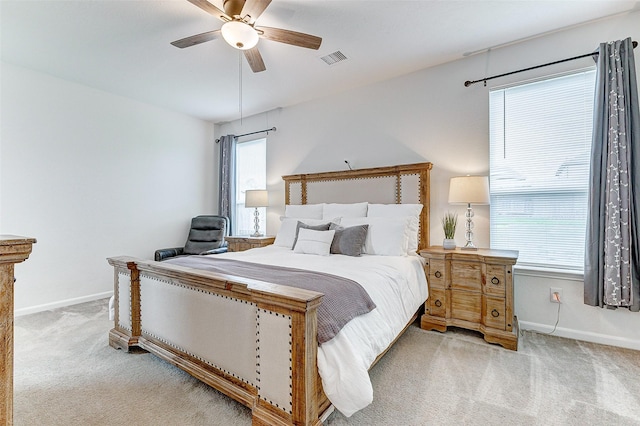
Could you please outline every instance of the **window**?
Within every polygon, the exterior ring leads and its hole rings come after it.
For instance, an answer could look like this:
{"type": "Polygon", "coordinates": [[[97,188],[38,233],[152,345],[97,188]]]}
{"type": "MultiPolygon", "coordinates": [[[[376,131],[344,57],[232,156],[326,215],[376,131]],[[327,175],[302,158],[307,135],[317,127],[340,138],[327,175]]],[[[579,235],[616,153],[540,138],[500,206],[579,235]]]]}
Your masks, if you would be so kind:
{"type": "Polygon", "coordinates": [[[491,211],[490,228],[492,248],[519,250],[519,264],[564,269],[583,270],[588,195],[590,150],[591,144],[595,79],[595,69],[512,87],[490,91],[490,177],[491,211]]]}
{"type": "MultiPolygon", "coordinates": [[[[245,208],[245,191],[253,189],[266,189],[266,138],[256,140],[237,143],[236,148],[235,204],[234,221],[232,227],[234,235],[251,235],[254,231],[254,208],[245,208]]],[[[263,234],[266,227],[266,208],[259,208],[260,229],[263,234]]]]}

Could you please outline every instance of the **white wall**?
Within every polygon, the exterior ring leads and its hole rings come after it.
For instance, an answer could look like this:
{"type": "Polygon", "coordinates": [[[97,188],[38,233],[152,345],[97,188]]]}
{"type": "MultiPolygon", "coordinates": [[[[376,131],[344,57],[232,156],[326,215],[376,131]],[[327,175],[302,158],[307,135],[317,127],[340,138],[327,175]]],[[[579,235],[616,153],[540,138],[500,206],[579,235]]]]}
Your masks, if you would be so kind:
{"type": "Polygon", "coordinates": [[[0,233],[37,237],[30,259],[16,266],[15,304],[17,315],[109,295],[113,288],[113,270],[106,261],[107,256],[129,255],[150,259],[157,248],[174,247],[185,242],[191,216],[216,213],[217,203],[214,169],[213,124],[15,66],[3,62],[1,70],[1,101],[2,121],[0,155],[0,233]]]}
{"type": "MultiPolygon", "coordinates": [[[[448,205],[447,199],[449,177],[466,174],[488,175],[489,161],[488,130],[488,92],[491,87],[590,66],[594,63],[588,58],[491,81],[484,88],[481,83],[465,88],[463,82],[591,52],[602,42],[630,37],[640,41],[640,12],[599,22],[527,41],[347,92],[342,94],[264,113],[220,126],[219,135],[244,133],[276,126],[278,130],[268,136],[267,161],[267,175],[271,204],[268,213],[267,231],[273,235],[279,227],[278,217],[284,212],[284,188],[281,175],[345,169],[344,159],[348,159],[354,168],[359,168],[428,161],[433,162],[431,204],[431,244],[441,244],[443,233],[439,224],[440,217],[447,209],[464,215],[464,207],[448,205]]],[[[524,275],[518,272],[515,276],[515,311],[523,327],[550,332],[556,320],[557,305],[549,303],[549,286],[563,288],[564,301],[556,335],[561,335],[640,349],[640,314],[621,310],[615,312],[582,305],[582,282],[572,277],[551,278],[542,274],[524,275]]],[[[489,207],[479,206],[475,209],[476,241],[479,246],[489,246],[489,207]]],[[[458,227],[456,239],[460,245],[464,240],[464,228],[458,227]]],[[[640,58],[635,62],[640,76],[640,58]]],[[[337,66],[350,66],[347,61],[337,66]]]]}

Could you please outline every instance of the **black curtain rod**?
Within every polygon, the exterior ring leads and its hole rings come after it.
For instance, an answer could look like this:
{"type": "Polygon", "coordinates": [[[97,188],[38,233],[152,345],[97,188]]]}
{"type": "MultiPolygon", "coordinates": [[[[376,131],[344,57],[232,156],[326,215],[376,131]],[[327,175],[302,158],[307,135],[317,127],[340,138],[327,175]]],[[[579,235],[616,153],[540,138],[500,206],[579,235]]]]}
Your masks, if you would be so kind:
{"type": "MultiPolygon", "coordinates": [[[[235,138],[237,138],[250,135],[261,133],[267,133],[267,134],[271,131],[275,131],[277,130],[276,127],[271,127],[273,128],[258,131],[244,134],[240,135],[236,135],[235,138]]],[[[218,143],[220,142],[220,139],[216,139],[215,142],[218,143]]]]}
{"type": "MultiPolygon", "coordinates": [[[[483,82],[486,87],[486,81],[514,74],[531,70],[561,63],[578,59],[591,56],[597,55],[600,53],[596,51],[591,53],[581,55],[569,58],[548,63],[519,70],[506,73],[473,81],[466,81],[463,86],[467,87],[476,83],[483,82]]],[[[637,41],[633,41],[632,44],[633,48],[637,47],[638,43],[637,41]]]]}

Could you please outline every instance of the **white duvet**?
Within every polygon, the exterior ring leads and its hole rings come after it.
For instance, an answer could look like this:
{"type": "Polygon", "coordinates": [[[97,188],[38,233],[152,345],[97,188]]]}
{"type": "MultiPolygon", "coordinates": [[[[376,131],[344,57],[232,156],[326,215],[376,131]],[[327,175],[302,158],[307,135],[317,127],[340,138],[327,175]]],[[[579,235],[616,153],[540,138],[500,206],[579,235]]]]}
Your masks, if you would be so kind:
{"type": "Polygon", "coordinates": [[[335,407],[348,417],[373,402],[373,390],[368,371],[375,358],[385,350],[400,332],[427,297],[427,283],[423,268],[423,259],[418,256],[386,256],[364,255],[360,257],[352,257],[341,255],[320,256],[294,253],[291,249],[275,246],[269,246],[263,248],[217,255],[245,261],[318,271],[345,277],[360,283],[377,306],[373,311],[352,320],[331,340],[319,346],[317,361],[324,392],[335,407]]]}

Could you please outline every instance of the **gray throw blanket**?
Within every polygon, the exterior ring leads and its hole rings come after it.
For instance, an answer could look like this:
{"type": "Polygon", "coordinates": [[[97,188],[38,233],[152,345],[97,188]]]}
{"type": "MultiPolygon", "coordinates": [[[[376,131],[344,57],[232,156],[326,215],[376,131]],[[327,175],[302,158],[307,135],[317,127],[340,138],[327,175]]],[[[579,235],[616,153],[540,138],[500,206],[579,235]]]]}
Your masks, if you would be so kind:
{"type": "Polygon", "coordinates": [[[187,256],[167,260],[162,263],[167,263],[224,274],[258,280],[266,282],[314,291],[324,294],[324,298],[318,309],[317,315],[318,321],[318,343],[321,344],[330,340],[337,335],[344,325],[357,316],[368,313],[376,307],[374,303],[361,285],[352,280],[334,275],[319,272],[219,258],[215,257],[193,256],[187,256]]]}

